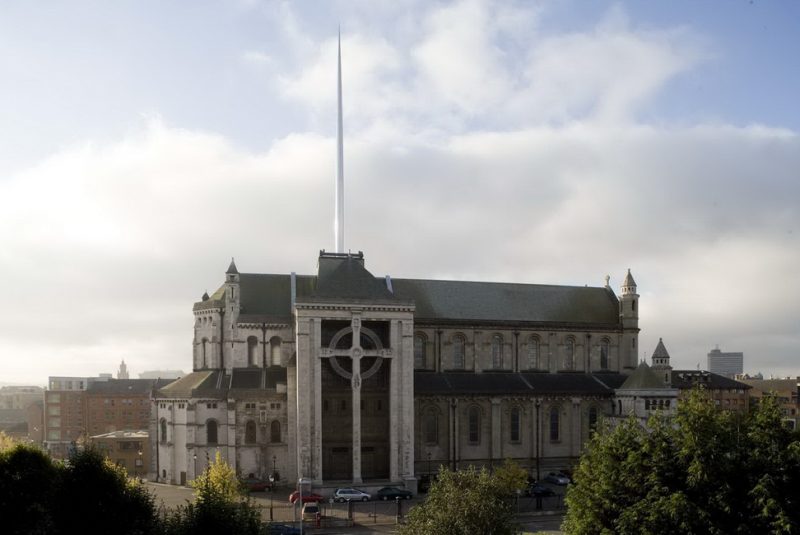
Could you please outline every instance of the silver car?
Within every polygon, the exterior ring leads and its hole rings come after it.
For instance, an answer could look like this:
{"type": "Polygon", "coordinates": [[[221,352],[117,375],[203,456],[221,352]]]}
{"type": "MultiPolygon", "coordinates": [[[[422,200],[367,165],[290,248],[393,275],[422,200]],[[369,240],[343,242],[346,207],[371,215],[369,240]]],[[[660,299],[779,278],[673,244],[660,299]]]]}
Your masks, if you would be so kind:
{"type": "Polygon", "coordinates": [[[353,501],[368,501],[371,499],[371,495],[358,489],[350,488],[337,488],[333,495],[333,499],[338,502],[353,501]]]}

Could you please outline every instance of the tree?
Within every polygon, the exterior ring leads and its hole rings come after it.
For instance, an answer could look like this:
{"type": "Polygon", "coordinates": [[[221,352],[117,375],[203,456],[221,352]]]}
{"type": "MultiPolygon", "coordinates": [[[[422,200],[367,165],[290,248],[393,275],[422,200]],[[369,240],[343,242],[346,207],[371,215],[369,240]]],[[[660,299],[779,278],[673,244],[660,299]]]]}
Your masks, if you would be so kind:
{"type": "Polygon", "coordinates": [[[402,535],[409,535],[423,533],[433,535],[512,534],[517,532],[513,520],[512,506],[508,496],[508,488],[503,486],[500,480],[494,477],[484,468],[480,470],[471,467],[467,470],[453,471],[443,468],[439,472],[438,478],[432,485],[425,502],[412,508],[406,518],[406,522],[398,532],[402,535]]]}
{"type": "Polygon", "coordinates": [[[61,533],[95,533],[102,534],[110,532],[135,535],[153,533],[157,530],[158,522],[153,497],[143,484],[133,478],[129,478],[125,469],[114,464],[96,449],[90,448],[70,456],[69,466],[64,470],[56,504],[55,513],[56,523],[61,533]]]}
{"type": "Polygon", "coordinates": [[[204,472],[192,484],[195,490],[195,503],[190,503],[165,516],[164,531],[167,535],[196,535],[229,533],[258,535],[261,529],[260,512],[246,497],[233,469],[221,457],[218,451],[214,460],[204,472]]]}
{"type": "Polygon", "coordinates": [[[747,418],[733,412],[717,410],[712,400],[701,392],[697,391],[680,404],[677,415],[671,420],[659,415],[652,416],[644,427],[631,417],[612,428],[605,424],[592,438],[574,474],[574,482],[568,489],[566,500],[568,509],[563,528],[569,534],[623,533],[795,533],[800,525],[800,438],[783,426],[777,404],[768,400],[747,418]]]}
{"type": "Polygon", "coordinates": [[[61,468],[51,460],[49,456],[34,446],[19,444],[9,447],[7,441],[0,453],[0,520],[3,532],[9,534],[44,534],[56,531],[52,512],[56,501],[57,490],[60,486],[61,468]]]}
{"type": "Polygon", "coordinates": [[[506,458],[501,466],[497,467],[494,472],[494,478],[500,489],[505,489],[506,494],[513,494],[518,490],[522,490],[526,488],[528,484],[528,473],[517,462],[510,458],[506,458]]]}
{"type": "Polygon", "coordinates": [[[101,454],[91,449],[74,455],[70,460],[69,466],[51,460],[47,454],[33,446],[19,444],[0,453],[0,518],[3,524],[3,533],[46,533],[50,534],[95,533],[147,534],[156,532],[158,527],[153,498],[142,485],[128,478],[125,470],[107,462],[101,454]]]}

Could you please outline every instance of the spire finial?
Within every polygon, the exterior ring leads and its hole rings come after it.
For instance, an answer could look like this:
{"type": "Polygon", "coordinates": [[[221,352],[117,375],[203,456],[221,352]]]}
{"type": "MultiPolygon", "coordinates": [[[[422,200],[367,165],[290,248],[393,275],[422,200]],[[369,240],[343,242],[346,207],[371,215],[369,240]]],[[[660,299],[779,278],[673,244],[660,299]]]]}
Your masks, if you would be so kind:
{"type": "Polygon", "coordinates": [[[339,26],[338,39],[337,70],[337,90],[338,110],[337,121],[337,157],[336,180],[335,192],[336,196],[335,203],[335,213],[334,230],[336,246],[336,253],[344,253],[344,183],[343,160],[343,124],[342,101],[341,47],[341,31],[339,26]]]}

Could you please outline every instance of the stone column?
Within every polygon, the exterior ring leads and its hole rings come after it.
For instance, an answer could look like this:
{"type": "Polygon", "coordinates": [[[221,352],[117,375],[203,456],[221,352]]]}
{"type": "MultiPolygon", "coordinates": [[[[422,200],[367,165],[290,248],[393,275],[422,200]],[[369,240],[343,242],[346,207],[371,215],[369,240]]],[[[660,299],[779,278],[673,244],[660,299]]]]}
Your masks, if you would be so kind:
{"type": "Polygon", "coordinates": [[[491,407],[491,426],[490,461],[493,465],[495,459],[502,459],[502,422],[501,399],[497,397],[493,397],[490,399],[491,407]]]}
{"type": "Polygon", "coordinates": [[[581,437],[581,399],[577,397],[573,397],[571,400],[571,407],[572,409],[570,415],[571,434],[570,445],[570,455],[577,458],[580,454],[580,447],[582,442],[581,437]]]}
{"type": "Polygon", "coordinates": [[[352,473],[353,483],[362,483],[361,470],[361,402],[360,389],[361,383],[360,370],[361,366],[360,361],[363,351],[360,345],[360,318],[354,315],[352,320],[353,338],[353,346],[351,350],[352,368],[351,388],[352,392],[352,473]]]}
{"type": "Polygon", "coordinates": [[[403,335],[399,331],[403,323],[393,320],[390,325],[390,348],[392,352],[392,358],[382,365],[390,364],[390,385],[389,398],[390,424],[389,450],[390,472],[390,480],[393,482],[399,481],[398,434],[399,423],[398,419],[401,411],[401,400],[399,394],[400,361],[398,351],[399,341],[403,335]]]}
{"type": "Polygon", "coordinates": [[[312,386],[310,381],[312,374],[310,367],[309,319],[301,318],[297,322],[297,330],[296,375],[297,389],[296,393],[297,407],[297,477],[309,477],[311,473],[311,439],[310,435],[311,417],[310,407],[311,403],[310,396],[312,386]]]}
{"type": "Polygon", "coordinates": [[[323,479],[322,472],[323,468],[322,443],[322,396],[321,373],[322,361],[317,351],[321,345],[321,321],[317,321],[312,322],[310,345],[311,352],[310,357],[312,361],[314,373],[313,379],[314,389],[313,419],[314,424],[312,430],[313,445],[312,458],[312,473],[310,474],[314,481],[321,483],[323,479]]]}

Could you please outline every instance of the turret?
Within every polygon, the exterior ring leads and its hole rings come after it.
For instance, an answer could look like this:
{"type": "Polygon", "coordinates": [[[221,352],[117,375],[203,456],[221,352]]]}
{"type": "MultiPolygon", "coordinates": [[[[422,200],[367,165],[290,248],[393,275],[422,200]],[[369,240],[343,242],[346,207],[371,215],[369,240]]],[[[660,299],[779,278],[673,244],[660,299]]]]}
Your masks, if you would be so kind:
{"type": "Polygon", "coordinates": [[[232,369],[234,362],[233,355],[236,341],[238,337],[238,331],[237,326],[240,309],[240,275],[236,266],[233,257],[229,266],[226,272],[225,293],[225,305],[221,319],[222,329],[221,351],[223,359],[219,364],[221,369],[232,369]]]}
{"type": "Polygon", "coordinates": [[[621,288],[621,295],[619,299],[620,311],[620,320],[623,330],[622,353],[622,363],[624,368],[631,369],[635,369],[638,361],[638,334],[639,330],[638,323],[639,294],[637,292],[637,286],[629,268],[623,282],[621,288]]]}
{"type": "Polygon", "coordinates": [[[670,356],[663,343],[663,339],[659,338],[659,341],[655,350],[652,356],[652,369],[663,376],[664,382],[667,386],[671,384],[671,372],[672,368],[670,364],[670,356]]]}

